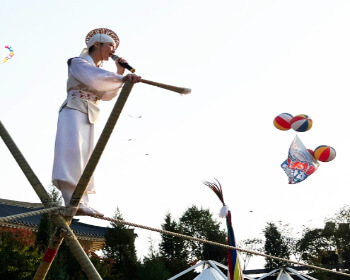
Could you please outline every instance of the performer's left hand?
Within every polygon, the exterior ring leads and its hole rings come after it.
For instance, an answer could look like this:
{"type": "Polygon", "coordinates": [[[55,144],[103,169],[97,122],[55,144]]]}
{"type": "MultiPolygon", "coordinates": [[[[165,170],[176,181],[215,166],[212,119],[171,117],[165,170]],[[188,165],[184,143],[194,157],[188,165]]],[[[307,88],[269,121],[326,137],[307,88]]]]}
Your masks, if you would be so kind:
{"type": "Polygon", "coordinates": [[[124,76],[123,81],[124,82],[128,80],[129,81],[133,83],[137,83],[141,81],[141,76],[139,76],[135,74],[126,74],[128,75],[124,76]]]}
{"type": "Polygon", "coordinates": [[[119,64],[122,63],[128,63],[124,58],[120,57],[119,58],[115,60],[115,62],[117,69],[117,74],[123,75],[125,71],[125,68],[119,64]]]}

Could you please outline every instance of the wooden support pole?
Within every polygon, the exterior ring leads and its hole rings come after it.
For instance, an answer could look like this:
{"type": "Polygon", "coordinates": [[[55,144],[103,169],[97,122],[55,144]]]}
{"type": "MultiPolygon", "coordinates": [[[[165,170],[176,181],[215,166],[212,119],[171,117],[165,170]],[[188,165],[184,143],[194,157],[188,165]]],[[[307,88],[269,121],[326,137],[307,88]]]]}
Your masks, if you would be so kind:
{"type": "Polygon", "coordinates": [[[13,156],[26,177],[43,204],[47,208],[52,206],[56,206],[52,199],[35,174],[18,148],[0,120],[0,135],[10,152],[13,156]]]}
{"type": "MultiPolygon", "coordinates": [[[[58,215],[52,215],[51,217],[53,221],[59,230],[62,239],[63,236],[65,242],[66,242],[72,253],[80,265],[87,276],[89,280],[102,280],[99,274],[87,255],[71,229],[68,224],[62,216],[58,215]]],[[[61,245],[61,243],[58,244],[61,245]]]]}
{"type": "Polygon", "coordinates": [[[89,280],[102,280],[102,279],[77,239],[74,233],[69,226],[70,221],[68,222],[60,215],[51,215],[51,219],[56,226],[56,231],[52,238],[51,237],[50,243],[39,266],[33,279],[36,280],[44,280],[51,266],[54,259],[63,240],[66,242],[72,253],[80,265],[87,276],[89,280]]]}
{"type": "Polygon", "coordinates": [[[52,237],[51,237],[49,245],[38,268],[34,277],[33,280],[44,280],[50,268],[59,248],[63,240],[61,236],[60,232],[56,227],[56,231],[52,237]]]}

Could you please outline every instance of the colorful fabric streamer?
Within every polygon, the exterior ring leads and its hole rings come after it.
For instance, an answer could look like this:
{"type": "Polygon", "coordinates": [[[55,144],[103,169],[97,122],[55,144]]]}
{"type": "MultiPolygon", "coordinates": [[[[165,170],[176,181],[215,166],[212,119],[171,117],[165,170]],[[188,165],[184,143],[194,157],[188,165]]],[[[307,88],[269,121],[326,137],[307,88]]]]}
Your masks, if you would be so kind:
{"type": "Polygon", "coordinates": [[[14,56],[14,52],[11,46],[6,45],[6,46],[3,48],[8,49],[9,53],[10,52],[6,57],[1,60],[1,63],[5,63],[6,62],[14,56]]]}
{"type": "MultiPolygon", "coordinates": [[[[223,204],[223,206],[220,212],[220,217],[226,217],[226,222],[228,235],[227,244],[230,246],[236,247],[236,243],[233,228],[231,222],[231,213],[228,208],[225,204],[223,196],[221,184],[215,179],[217,181],[213,183],[205,181],[204,184],[214,191],[214,192],[218,197],[223,204]]],[[[239,261],[239,257],[237,251],[238,250],[228,249],[227,253],[228,263],[228,269],[229,273],[228,278],[230,280],[244,280],[243,275],[239,261]]]]}
{"type": "Polygon", "coordinates": [[[281,165],[282,169],[284,170],[287,175],[289,180],[289,184],[295,184],[303,181],[316,171],[319,165],[318,161],[316,160],[306,148],[297,136],[296,136],[291,145],[288,154],[288,158],[281,165]]]}

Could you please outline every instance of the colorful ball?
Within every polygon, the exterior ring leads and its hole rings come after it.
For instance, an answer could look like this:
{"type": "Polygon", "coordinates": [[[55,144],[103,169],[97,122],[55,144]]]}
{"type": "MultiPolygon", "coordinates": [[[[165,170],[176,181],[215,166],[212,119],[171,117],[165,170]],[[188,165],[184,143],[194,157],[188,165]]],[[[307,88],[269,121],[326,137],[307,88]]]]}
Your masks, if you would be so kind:
{"type": "Polygon", "coordinates": [[[273,122],[275,127],[280,130],[289,130],[291,127],[290,122],[293,117],[291,114],[287,113],[283,113],[277,116],[276,116],[273,122]]]}
{"type": "Polygon", "coordinates": [[[300,132],[304,132],[309,130],[312,126],[312,121],[308,116],[303,114],[300,114],[293,117],[290,122],[291,126],[295,131],[300,132]]]}
{"type": "Polygon", "coordinates": [[[332,160],[336,157],[336,153],[335,149],[330,146],[325,145],[321,145],[314,150],[314,156],[316,159],[317,160],[324,162],[328,162],[332,160]]]}

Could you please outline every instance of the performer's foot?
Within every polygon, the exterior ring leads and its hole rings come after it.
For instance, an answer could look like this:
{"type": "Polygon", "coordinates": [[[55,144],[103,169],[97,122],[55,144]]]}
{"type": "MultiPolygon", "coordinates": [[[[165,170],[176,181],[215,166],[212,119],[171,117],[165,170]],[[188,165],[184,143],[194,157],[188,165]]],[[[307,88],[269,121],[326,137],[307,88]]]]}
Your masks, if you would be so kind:
{"type": "Polygon", "coordinates": [[[88,206],[94,213],[94,215],[101,217],[105,216],[104,215],[104,214],[93,208],[89,206],[88,206]]]}
{"type": "Polygon", "coordinates": [[[79,207],[76,213],[76,216],[80,216],[93,215],[95,214],[95,212],[87,206],[81,203],[80,202],[79,207]]]}

